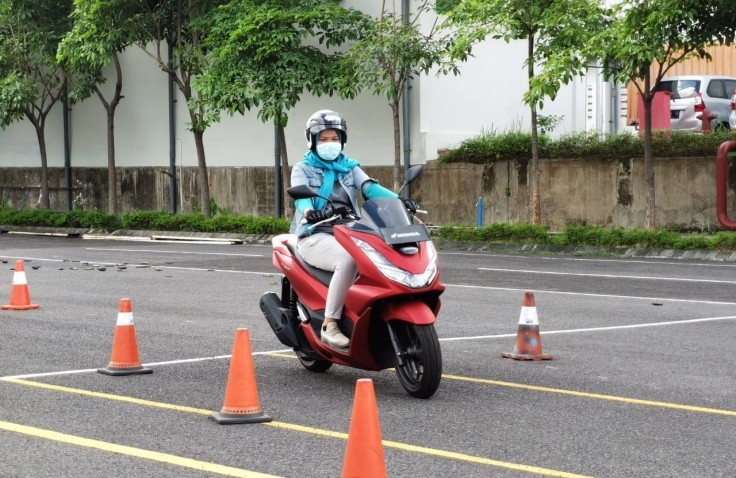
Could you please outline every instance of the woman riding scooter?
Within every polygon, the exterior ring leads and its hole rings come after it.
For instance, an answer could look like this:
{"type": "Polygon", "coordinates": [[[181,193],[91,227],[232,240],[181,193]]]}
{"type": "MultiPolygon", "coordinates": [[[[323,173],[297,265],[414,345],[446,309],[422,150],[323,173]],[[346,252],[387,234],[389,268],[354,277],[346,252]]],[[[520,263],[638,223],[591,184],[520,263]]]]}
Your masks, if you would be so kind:
{"type": "MultiPolygon", "coordinates": [[[[383,187],[370,177],[359,167],[359,163],[342,153],[348,136],[346,122],[339,113],[329,110],[319,110],[309,117],[306,124],[306,138],[309,149],[302,160],[293,167],[291,178],[291,186],[306,185],[319,190],[319,197],[295,200],[295,215],[290,232],[299,237],[298,250],[305,261],[315,267],[334,273],[330,282],[326,299],[323,323],[320,336],[320,341],[333,348],[348,348],[350,341],[342,332],[339,325],[346,294],[356,277],[357,269],[355,262],[334,237],[332,222],[315,225],[331,216],[331,212],[323,210],[328,203],[324,198],[328,198],[333,207],[345,206],[354,211],[359,211],[355,191],[360,191],[366,200],[385,197],[396,198],[397,194],[383,187]]],[[[416,211],[416,204],[407,198],[407,207],[416,211]]]]}

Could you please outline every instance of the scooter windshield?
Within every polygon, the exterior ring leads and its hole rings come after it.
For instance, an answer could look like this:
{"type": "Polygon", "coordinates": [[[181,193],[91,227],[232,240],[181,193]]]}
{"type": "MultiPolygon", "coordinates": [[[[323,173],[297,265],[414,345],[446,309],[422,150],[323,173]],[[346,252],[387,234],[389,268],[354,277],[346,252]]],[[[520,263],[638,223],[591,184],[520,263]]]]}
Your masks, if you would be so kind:
{"type": "Polygon", "coordinates": [[[407,212],[403,202],[396,198],[380,198],[372,200],[365,201],[362,208],[363,212],[360,221],[353,224],[352,229],[377,235],[391,245],[413,243],[431,240],[424,224],[414,222],[407,212]]]}
{"type": "Polygon", "coordinates": [[[389,227],[399,227],[411,225],[411,221],[401,200],[394,198],[379,198],[365,201],[363,205],[363,213],[361,221],[378,230],[389,227]]]}

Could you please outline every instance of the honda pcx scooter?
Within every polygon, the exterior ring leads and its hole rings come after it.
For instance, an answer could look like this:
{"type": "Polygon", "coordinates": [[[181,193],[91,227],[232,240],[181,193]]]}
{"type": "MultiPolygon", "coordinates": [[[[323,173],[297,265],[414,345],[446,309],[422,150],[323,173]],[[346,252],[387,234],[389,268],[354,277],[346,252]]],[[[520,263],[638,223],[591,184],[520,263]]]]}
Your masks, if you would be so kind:
{"type": "MultiPolygon", "coordinates": [[[[442,370],[441,350],[434,325],[440,309],[440,296],[446,288],[440,283],[438,255],[424,224],[408,211],[400,198],[380,198],[363,202],[359,216],[344,208],[332,208],[333,214],[325,221],[335,221],[334,234],[339,243],[350,253],[358,266],[358,277],[347,293],[340,328],[350,339],[349,349],[335,349],[321,342],[320,335],[328,286],[332,273],[312,267],[301,258],[296,248],[297,237],[289,233],[273,237],[273,263],[283,275],[280,295],[269,291],[261,297],[260,307],[279,340],[294,350],[302,365],[311,372],[325,372],[335,363],[366,370],[381,370],[394,367],[401,384],[410,395],[420,398],[430,398],[439,386],[442,370]]],[[[319,196],[310,186],[295,186],[286,191],[295,199],[319,196]]],[[[407,170],[404,187],[417,177],[422,166],[415,166],[407,170]]]]}

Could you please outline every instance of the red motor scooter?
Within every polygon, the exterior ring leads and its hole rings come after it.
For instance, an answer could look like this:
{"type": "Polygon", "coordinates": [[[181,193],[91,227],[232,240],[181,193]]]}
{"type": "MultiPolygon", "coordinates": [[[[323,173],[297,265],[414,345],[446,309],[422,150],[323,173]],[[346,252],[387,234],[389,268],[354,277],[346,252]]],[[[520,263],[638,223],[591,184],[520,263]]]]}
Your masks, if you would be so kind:
{"type": "MultiPolygon", "coordinates": [[[[273,263],[283,274],[280,295],[270,291],[261,296],[260,307],[279,340],[294,350],[302,365],[311,372],[325,372],[335,363],[366,370],[379,370],[394,367],[400,382],[410,395],[420,398],[430,398],[439,386],[442,370],[441,350],[434,326],[440,307],[440,296],[445,289],[439,278],[438,254],[423,223],[407,210],[400,198],[380,198],[363,202],[360,217],[345,208],[333,209],[334,214],[325,221],[335,221],[334,234],[339,243],[350,253],[358,266],[358,277],[347,293],[340,328],[350,339],[349,349],[335,349],[321,342],[320,333],[324,312],[327,290],[332,273],[312,267],[301,258],[296,247],[297,237],[289,233],[273,237],[273,263]]],[[[319,196],[309,185],[289,188],[288,193],[295,199],[319,196]]],[[[407,169],[405,185],[414,180],[421,170],[421,165],[407,169]]]]}

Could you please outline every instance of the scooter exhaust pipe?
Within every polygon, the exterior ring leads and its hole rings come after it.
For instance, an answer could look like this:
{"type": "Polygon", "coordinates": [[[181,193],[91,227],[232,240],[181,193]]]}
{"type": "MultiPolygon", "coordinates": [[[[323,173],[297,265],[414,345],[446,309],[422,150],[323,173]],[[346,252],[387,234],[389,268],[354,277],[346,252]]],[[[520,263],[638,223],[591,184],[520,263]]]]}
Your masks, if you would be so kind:
{"type": "Polygon", "coordinates": [[[299,322],[294,318],[291,310],[284,308],[278,295],[272,292],[269,292],[262,295],[260,301],[260,307],[273,331],[279,340],[285,345],[294,348],[299,347],[299,341],[297,337],[295,328],[299,322]]]}

